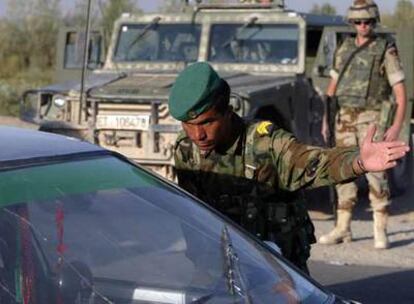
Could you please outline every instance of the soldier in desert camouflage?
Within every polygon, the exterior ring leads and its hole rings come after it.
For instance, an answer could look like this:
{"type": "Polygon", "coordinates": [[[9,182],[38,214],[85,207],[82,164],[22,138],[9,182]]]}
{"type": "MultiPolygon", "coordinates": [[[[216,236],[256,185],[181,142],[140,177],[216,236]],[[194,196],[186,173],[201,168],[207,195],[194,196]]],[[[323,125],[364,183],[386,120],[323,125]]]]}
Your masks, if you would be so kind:
{"type": "Polygon", "coordinates": [[[230,89],[226,81],[222,79],[208,63],[200,62],[188,66],[178,77],[170,93],[169,106],[171,115],[178,120],[182,121],[183,131],[178,137],[175,148],[175,165],[179,185],[226,215],[260,238],[278,243],[283,255],[303,270],[307,271],[306,263],[310,252],[310,244],[314,242],[313,227],[302,199],[292,198],[292,193],[306,187],[311,188],[350,180],[368,171],[380,171],[395,166],[396,160],[404,155],[409,148],[402,142],[373,143],[372,138],[376,128],[369,129],[366,139],[362,142],[360,151],[355,147],[324,149],[301,144],[290,134],[269,121],[245,122],[234,112],[229,104],[230,96],[230,89]]]}
{"type": "MultiPolygon", "coordinates": [[[[378,6],[371,0],[355,0],[349,10],[347,19],[356,29],[356,38],[352,37],[347,38],[337,50],[333,69],[331,73],[332,79],[328,88],[327,96],[335,96],[340,108],[335,121],[335,135],[337,147],[346,147],[358,145],[367,134],[369,125],[380,120],[381,110],[390,109],[392,93],[394,93],[396,110],[390,128],[377,130],[376,138],[389,142],[398,139],[402,126],[405,114],[406,98],[403,72],[398,55],[397,49],[394,41],[376,36],[374,30],[376,25],[380,20],[378,6]]],[[[386,232],[388,214],[387,208],[390,203],[390,193],[385,172],[365,174],[369,184],[369,197],[373,211],[374,225],[374,248],[383,249],[390,247],[386,232]]],[[[333,244],[352,240],[350,225],[353,207],[357,201],[357,186],[354,182],[337,185],[338,202],[336,227],[328,234],[320,237],[319,244],[333,244]]],[[[322,133],[326,141],[328,136],[328,125],[325,118],[322,133]]]]}

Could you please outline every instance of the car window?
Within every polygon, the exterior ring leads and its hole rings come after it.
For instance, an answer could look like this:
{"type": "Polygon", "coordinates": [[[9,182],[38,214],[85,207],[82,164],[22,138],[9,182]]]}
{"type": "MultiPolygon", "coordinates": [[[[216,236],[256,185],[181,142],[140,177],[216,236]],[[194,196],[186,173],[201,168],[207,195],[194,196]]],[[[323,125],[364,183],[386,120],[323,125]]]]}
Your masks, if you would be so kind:
{"type": "Polygon", "coordinates": [[[211,29],[209,53],[209,61],[214,62],[241,63],[269,63],[287,65],[296,64],[298,60],[299,40],[299,28],[297,24],[254,24],[250,25],[236,24],[214,24],[211,29]]]}
{"type": "MultiPolygon", "coordinates": [[[[64,52],[64,58],[63,67],[66,69],[77,69],[82,68],[84,51],[85,33],[83,32],[77,32],[71,31],[66,33],[65,39],[64,52]]],[[[100,32],[91,32],[89,45],[88,56],[89,68],[97,68],[97,64],[100,60],[101,44],[101,40],[102,38],[100,32]]]]}
{"type": "Polygon", "coordinates": [[[201,29],[200,25],[192,24],[156,24],[152,25],[144,24],[138,24],[128,25],[121,26],[121,27],[114,58],[115,62],[157,61],[166,62],[180,61],[189,62],[197,61],[201,29]]]}
{"type": "Polygon", "coordinates": [[[94,296],[98,303],[121,303],[134,300],[134,303],[207,303],[211,298],[211,303],[245,302],[250,298],[252,303],[320,303],[327,300],[327,295],[294,271],[276,256],[236,227],[221,218],[183,192],[162,182],[150,174],[121,160],[111,157],[20,169],[0,173],[1,184],[11,189],[21,189],[20,194],[13,191],[4,191],[9,202],[4,197],[0,202],[3,207],[0,211],[0,281],[4,291],[0,297],[10,300],[34,296],[38,303],[54,303],[57,296],[65,298],[80,297],[87,302],[94,296]]]}

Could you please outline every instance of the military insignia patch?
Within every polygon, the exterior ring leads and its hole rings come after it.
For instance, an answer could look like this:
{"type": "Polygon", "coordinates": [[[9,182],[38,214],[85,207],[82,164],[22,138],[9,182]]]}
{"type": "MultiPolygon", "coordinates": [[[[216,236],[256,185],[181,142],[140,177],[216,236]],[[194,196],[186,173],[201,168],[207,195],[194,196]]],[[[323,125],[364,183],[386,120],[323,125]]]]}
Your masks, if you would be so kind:
{"type": "Polygon", "coordinates": [[[272,122],[268,121],[262,121],[258,126],[256,130],[258,134],[262,136],[271,134],[273,131],[274,127],[272,122]]]}
{"type": "Polygon", "coordinates": [[[197,113],[194,111],[190,111],[187,113],[188,117],[191,117],[189,118],[193,119],[197,117],[197,113]]]}

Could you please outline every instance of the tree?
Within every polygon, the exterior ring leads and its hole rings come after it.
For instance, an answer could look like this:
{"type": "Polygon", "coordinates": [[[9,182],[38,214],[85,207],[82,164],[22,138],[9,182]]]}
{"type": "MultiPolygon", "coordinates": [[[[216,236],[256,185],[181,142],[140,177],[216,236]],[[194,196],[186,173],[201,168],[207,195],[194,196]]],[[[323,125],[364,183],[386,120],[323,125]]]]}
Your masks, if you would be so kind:
{"type": "Polygon", "coordinates": [[[323,15],[336,15],[337,13],[337,11],[335,7],[328,3],[326,3],[320,6],[318,4],[314,4],[310,12],[314,14],[323,15]]]}
{"type": "MultiPolygon", "coordinates": [[[[77,0],[74,7],[74,10],[68,13],[64,18],[64,22],[67,26],[71,26],[80,28],[84,28],[86,24],[88,5],[88,0],[77,0]]],[[[96,28],[99,24],[101,19],[101,14],[100,10],[97,5],[94,5],[95,1],[92,0],[91,13],[91,25],[96,28]]]]}
{"type": "Polygon", "coordinates": [[[411,25],[414,17],[414,7],[413,3],[409,0],[399,0],[397,3],[393,14],[382,14],[382,20],[383,24],[394,29],[398,29],[398,28],[406,26],[411,25]]]}
{"type": "Polygon", "coordinates": [[[18,56],[20,68],[32,67],[45,68],[50,67],[54,64],[56,39],[60,20],[60,0],[9,0],[7,9],[6,30],[6,40],[2,39],[2,45],[6,45],[4,50],[9,56],[18,56]]]}
{"type": "Polygon", "coordinates": [[[160,11],[166,13],[170,13],[179,12],[183,10],[183,1],[181,0],[164,0],[163,3],[159,8],[160,11]]]}
{"type": "Polygon", "coordinates": [[[105,38],[108,41],[112,34],[113,27],[115,22],[121,15],[121,14],[126,12],[131,13],[137,14],[142,12],[132,0],[108,0],[104,2],[102,1],[99,3],[102,16],[101,24],[102,24],[105,34],[105,38]]]}
{"type": "Polygon", "coordinates": [[[0,112],[8,115],[12,114],[17,115],[19,107],[19,98],[24,90],[40,86],[50,81],[51,69],[54,63],[57,34],[60,23],[60,0],[8,0],[7,5],[7,11],[4,18],[0,23],[0,37],[1,41],[0,48],[0,87],[0,112]]]}

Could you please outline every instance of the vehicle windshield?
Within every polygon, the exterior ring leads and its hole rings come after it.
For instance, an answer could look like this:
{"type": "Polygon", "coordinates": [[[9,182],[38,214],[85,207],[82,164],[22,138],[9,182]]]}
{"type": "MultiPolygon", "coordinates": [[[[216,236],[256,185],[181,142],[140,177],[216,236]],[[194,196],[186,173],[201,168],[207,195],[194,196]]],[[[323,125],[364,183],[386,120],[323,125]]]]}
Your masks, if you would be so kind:
{"type": "Polygon", "coordinates": [[[199,49],[199,45],[201,29],[200,25],[192,24],[157,24],[156,22],[147,24],[126,24],[121,26],[118,37],[118,41],[113,60],[116,62],[147,62],[151,61],[166,62],[174,62],[178,61],[189,62],[193,62],[197,60],[199,49]]]}
{"type": "Polygon", "coordinates": [[[266,63],[273,64],[292,65],[298,63],[299,35],[299,29],[298,24],[217,24],[212,26],[211,31],[209,53],[208,57],[210,62],[231,63],[244,63],[259,64],[266,63]]]}
{"type": "Polygon", "coordinates": [[[149,173],[122,160],[109,156],[47,165],[0,172],[0,295],[1,303],[21,303],[19,299],[33,299],[27,303],[232,303],[322,303],[329,299],[327,295],[294,271],[278,257],[259,243],[183,192],[159,180],[149,173]]]}

